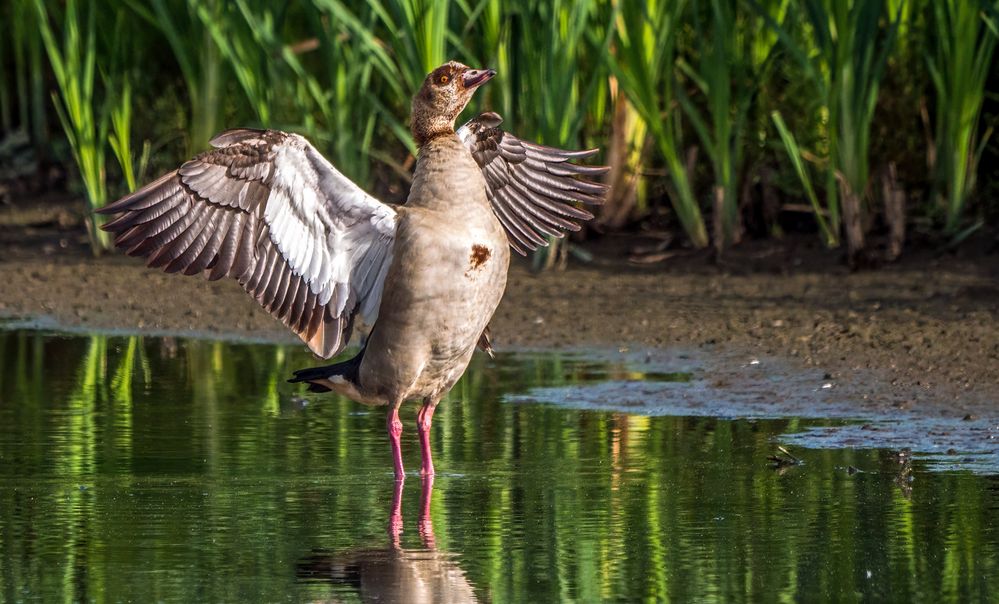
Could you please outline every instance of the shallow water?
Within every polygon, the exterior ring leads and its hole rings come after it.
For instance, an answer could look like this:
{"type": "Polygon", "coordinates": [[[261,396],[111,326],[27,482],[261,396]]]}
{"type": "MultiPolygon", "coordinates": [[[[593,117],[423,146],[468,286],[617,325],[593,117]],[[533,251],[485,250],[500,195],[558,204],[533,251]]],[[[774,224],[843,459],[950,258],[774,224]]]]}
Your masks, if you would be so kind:
{"type": "MultiPolygon", "coordinates": [[[[642,415],[620,411],[574,409],[564,393],[610,382],[673,383],[675,388],[694,387],[686,367],[648,372],[608,355],[513,353],[491,361],[478,355],[468,373],[436,415],[433,431],[438,476],[429,490],[412,474],[395,494],[383,414],[329,395],[308,395],[283,381],[293,369],[314,363],[299,347],[131,337],[69,337],[28,332],[0,332],[0,601],[394,601],[595,601],[762,601],[795,600],[995,601],[999,583],[999,478],[967,472],[929,471],[925,461],[886,449],[790,449],[804,464],[776,469],[768,461],[783,435],[847,424],[845,420],[785,418],[755,419],[642,415]],[[546,405],[536,388],[558,388],[562,399],[546,405]]],[[[410,471],[419,468],[414,407],[405,409],[404,458],[410,471]]]]}

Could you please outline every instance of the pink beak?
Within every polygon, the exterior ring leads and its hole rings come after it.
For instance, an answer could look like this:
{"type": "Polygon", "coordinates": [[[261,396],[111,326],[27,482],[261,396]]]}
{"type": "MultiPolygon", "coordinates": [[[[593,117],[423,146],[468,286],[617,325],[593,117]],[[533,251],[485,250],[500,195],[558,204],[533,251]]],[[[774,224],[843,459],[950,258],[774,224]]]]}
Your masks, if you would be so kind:
{"type": "Polygon", "coordinates": [[[464,72],[462,76],[464,88],[473,89],[485,83],[496,75],[496,71],[491,69],[479,70],[475,69],[471,69],[464,72]]]}

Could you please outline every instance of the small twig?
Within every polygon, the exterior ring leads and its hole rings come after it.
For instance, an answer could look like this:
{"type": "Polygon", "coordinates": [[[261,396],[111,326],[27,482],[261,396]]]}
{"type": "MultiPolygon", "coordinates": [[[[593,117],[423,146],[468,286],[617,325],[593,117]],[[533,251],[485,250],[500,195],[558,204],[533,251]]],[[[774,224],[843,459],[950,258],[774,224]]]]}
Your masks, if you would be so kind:
{"type": "Polygon", "coordinates": [[[802,463],[801,460],[788,451],[785,447],[778,445],[777,447],[779,451],[780,451],[789,457],[797,463],[802,463]]]}
{"type": "Polygon", "coordinates": [[[783,469],[792,466],[796,466],[804,464],[801,460],[788,451],[785,447],[778,445],[777,449],[786,456],[772,455],[767,457],[768,461],[772,462],[772,466],[776,469],[783,469]]]}

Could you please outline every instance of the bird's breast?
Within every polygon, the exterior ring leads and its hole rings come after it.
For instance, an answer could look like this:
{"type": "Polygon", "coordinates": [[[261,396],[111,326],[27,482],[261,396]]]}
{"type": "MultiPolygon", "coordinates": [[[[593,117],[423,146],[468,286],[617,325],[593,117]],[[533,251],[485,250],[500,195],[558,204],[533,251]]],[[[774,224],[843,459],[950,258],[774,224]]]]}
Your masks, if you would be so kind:
{"type": "Polygon", "coordinates": [[[471,214],[460,220],[425,208],[408,208],[402,213],[398,227],[394,259],[387,278],[378,320],[370,338],[362,367],[362,380],[382,391],[406,393],[407,398],[430,396],[451,387],[464,370],[479,338],[496,309],[505,289],[509,259],[509,250],[501,225],[494,228],[489,216],[471,214]]]}

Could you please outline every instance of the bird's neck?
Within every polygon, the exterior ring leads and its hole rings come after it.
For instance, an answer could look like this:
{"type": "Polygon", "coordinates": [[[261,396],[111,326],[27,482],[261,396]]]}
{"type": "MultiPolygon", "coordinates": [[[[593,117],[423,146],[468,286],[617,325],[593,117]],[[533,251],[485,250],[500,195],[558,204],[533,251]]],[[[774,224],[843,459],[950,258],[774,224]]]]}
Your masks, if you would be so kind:
{"type": "Polygon", "coordinates": [[[438,138],[450,135],[454,135],[454,119],[437,115],[439,116],[427,117],[419,119],[414,119],[411,124],[411,132],[417,145],[421,148],[431,141],[438,138]]]}
{"type": "Polygon", "coordinates": [[[462,206],[479,206],[488,207],[488,201],[485,194],[485,183],[481,170],[468,150],[454,132],[448,134],[439,134],[420,146],[414,177],[407,205],[417,206],[444,211],[453,211],[462,206]]]}

